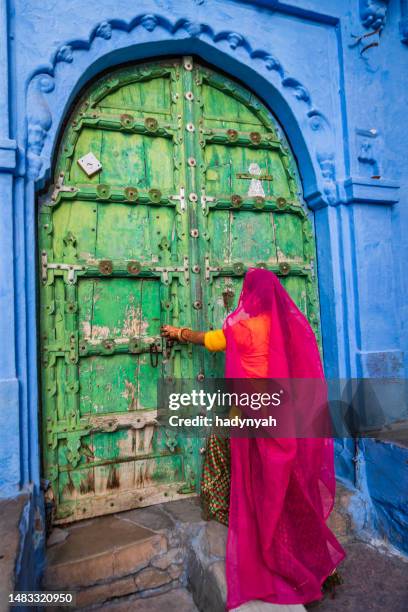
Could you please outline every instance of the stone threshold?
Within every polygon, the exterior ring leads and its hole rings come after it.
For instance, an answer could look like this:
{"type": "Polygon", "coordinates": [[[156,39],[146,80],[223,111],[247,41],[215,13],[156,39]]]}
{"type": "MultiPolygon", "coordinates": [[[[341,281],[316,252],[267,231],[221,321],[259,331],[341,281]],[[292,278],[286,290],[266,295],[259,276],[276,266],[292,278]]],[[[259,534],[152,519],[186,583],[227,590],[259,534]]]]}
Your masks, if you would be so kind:
{"type": "MultiPolygon", "coordinates": [[[[48,543],[47,565],[43,581],[43,589],[68,589],[76,591],[76,610],[140,610],[150,612],[167,610],[213,612],[224,612],[226,596],[225,565],[226,527],[213,521],[207,522],[202,519],[197,497],[187,499],[78,522],[63,529],[57,528],[53,530],[48,543]]],[[[303,606],[278,606],[261,602],[252,602],[238,608],[236,612],[303,612],[303,606]]]]}

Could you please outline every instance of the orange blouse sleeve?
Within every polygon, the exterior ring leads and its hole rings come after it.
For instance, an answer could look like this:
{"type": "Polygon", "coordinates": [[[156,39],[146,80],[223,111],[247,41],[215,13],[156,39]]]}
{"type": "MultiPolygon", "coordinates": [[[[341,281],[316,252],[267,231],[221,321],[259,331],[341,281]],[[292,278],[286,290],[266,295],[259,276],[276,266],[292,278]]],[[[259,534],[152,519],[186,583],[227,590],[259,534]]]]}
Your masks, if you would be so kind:
{"type": "Polygon", "coordinates": [[[207,349],[214,352],[220,351],[224,351],[226,348],[226,339],[222,329],[217,330],[212,330],[205,333],[204,340],[204,344],[207,349]]]}

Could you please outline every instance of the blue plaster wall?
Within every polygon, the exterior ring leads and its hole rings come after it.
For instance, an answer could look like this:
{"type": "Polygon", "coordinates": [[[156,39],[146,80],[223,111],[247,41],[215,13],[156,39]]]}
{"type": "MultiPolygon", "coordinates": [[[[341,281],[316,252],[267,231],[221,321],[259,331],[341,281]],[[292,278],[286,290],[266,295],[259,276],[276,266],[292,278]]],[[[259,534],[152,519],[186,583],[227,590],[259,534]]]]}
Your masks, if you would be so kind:
{"type": "MultiPolygon", "coordinates": [[[[11,496],[29,482],[38,490],[40,479],[40,457],[38,437],[36,270],[35,261],[36,191],[46,184],[60,127],[72,101],[82,86],[100,71],[123,62],[170,54],[195,54],[244,81],[271,107],[282,125],[298,161],[304,198],[314,215],[326,374],[333,377],[380,376],[406,376],[408,368],[407,286],[408,234],[408,124],[405,117],[408,104],[408,0],[290,0],[283,2],[268,0],[142,0],[135,2],[121,0],[1,0],[0,5],[0,343],[0,496],[11,496]],[[382,31],[368,38],[358,38],[378,28],[382,31]]],[[[350,440],[337,442],[338,477],[357,487],[361,499],[376,510],[376,519],[369,523],[402,549],[401,530],[407,513],[395,499],[395,492],[379,463],[384,460],[390,474],[399,472],[401,482],[407,482],[407,450],[392,445],[363,442],[357,447],[350,440]]]]}

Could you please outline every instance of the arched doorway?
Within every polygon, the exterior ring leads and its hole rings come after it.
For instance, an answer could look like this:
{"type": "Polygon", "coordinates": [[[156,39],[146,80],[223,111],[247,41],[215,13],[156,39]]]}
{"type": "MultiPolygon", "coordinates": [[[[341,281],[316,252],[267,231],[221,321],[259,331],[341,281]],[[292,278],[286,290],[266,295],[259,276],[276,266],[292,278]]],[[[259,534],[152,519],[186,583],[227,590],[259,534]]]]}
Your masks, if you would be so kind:
{"type": "Polygon", "coordinates": [[[263,266],[276,272],[318,333],[319,315],[313,263],[315,250],[311,223],[302,205],[295,161],[273,116],[249,90],[186,56],[118,69],[94,83],[84,94],[70,116],[60,143],[52,189],[41,203],[39,229],[40,253],[43,454],[45,477],[50,480],[55,503],[56,524],[147,505],[194,494],[198,486],[200,467],[199,440],[184,438],[155,424],[158,380],[161,376],[193,378],[222,375],[222,356],[206,354],[202,349],[178,345],[169,353],[159,337],[160,324],[167,322],[203,329],[219,326],[237,299],[243,274],[249,266],[263,266]]]}

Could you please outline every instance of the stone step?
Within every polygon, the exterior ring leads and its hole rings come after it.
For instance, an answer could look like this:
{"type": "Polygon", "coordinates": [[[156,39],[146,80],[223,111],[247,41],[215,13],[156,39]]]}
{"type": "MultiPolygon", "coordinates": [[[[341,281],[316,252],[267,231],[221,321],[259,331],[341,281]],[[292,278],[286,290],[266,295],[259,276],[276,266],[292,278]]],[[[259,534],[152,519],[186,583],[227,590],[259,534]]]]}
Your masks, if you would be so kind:
{"type": "Polygon", "coordinates": [[[58,528],[53,531],[48,541],[47,564],[42,585],[44,589],[57,590],[69,589],[76,592],[76,609],[85,609],[97,605],[98,609],[112,600],[122,599],[131,596],[137,598],[149,596],[149,602],[154,603],[150,596],[185,585],[186,545],[199,531],[202,521],[197,500],[186,504],[183,500],[172,504],[135,510],[79,522],[62,529],[58,528]]]}
{"type": "MultiPolygon", "coordinates": [[[[198,499],[192,498],[84,521],[54,531],[50,541],[57,542],[48,549],[48,564],[45,574],[43,587],[55,590],[68,589],[77,591],[77,609],[140,610],[144,612],[154,612],[162,607],[160,602],[166,602],[167,610],[213,612],[224,612],[226,599],[225,556],[227,527],[213,521],[207,522],[202,519],[198,499]],[[192,592],[192,599],[186,589],[192,592]]],[[[340,540],[347,539],[352,528],[346,509],[350,493],[339,487],[336,507],[330,518],[330,525],[340,540]]],[[[300,605],[276,605],[254,600],[238,608],[233,612],[304,612],[305,608],[300,605]]]]}
{"type": "MultiPolygon", "coordinates": [[[[97,610],[102,610],[106,612],[171,612],[175,611],[180,612],[199,612],[195,604],[190,593],[184,588],[175,588],[170,591],[149,597],[138,598],[132,597],[121,598],[121,600],[109,602],[102,606],[98,606],[97,610]]],[[[88,608],[90,611],[96,608],[88,608]]]]}
{"type": "Polygon", "coordinates": [[[77,591],[77,603],[79,607],[110,598],[146,590],[172,581],[173,579],[167,571],[148,567],[152,559],[167,553],[167,541],[164,535],[115,516],[109,516],[77,523],[65,529],[66,539],[48,549],[47,565],[43,580],[44,589],[61,590],[68,588],[77,591]]]}
{"type": "MultiPolygon", "coordinates": [[[[198,538],[192,544],[188,566],[188,577],[189,585],[199,609],[205,612],[224,612],[227,592],[225,569],[225,554],[227,534],[227,527],[214,521],[206,522],[198,538]]],[[[301,605],[282,605],[272,604],[260,601],[251,601],[237,608],[232,612],[305,612],[305,608],[301,605]]]]}

